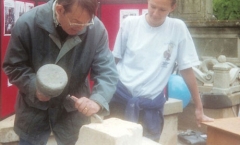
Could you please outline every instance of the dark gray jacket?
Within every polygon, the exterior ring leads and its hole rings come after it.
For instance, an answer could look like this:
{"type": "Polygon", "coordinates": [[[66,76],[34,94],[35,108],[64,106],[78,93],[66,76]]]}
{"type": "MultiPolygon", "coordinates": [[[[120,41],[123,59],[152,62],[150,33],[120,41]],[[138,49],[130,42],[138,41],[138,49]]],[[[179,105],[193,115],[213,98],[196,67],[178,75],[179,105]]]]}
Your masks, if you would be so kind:
{"type": "MultiPolygon", "coordinates": [[[[11,83],[15,85],[19,88],[17,107],[16,110],[22,110],[18,111],[22,113],[26,110],[24,107],[30,107],[42,110],[46,110],[50,107],[61,106],[67,110],[68,112],[76,110],[71,102],[66,99],[67,93],[79,97],[90,94],[87,82],[86,84],[86,79],[89,73],[91,74],[91,78],[94,82],[90,98],[98,103],[103,107],[102,114],[105,115],[109,113],[108,103],[112,97],[112,96],[115,91],[115,87],[118,80],[117,71],[115,65],[114,59],[109,49],[107,32],[101,21],[96,16],[94,19],[94,25],[86,28],[85,32],[77,36],[72,36],[67,38],[66,42],[62,46],[54,25],[52,8],[53,0],[45,4],[37,7],[31,10],[20,17],[13,28],[11,37],[5,58],[3,64],[3,68],[11,83]],[[42,102],[37,99],[35,94],[36,90],[35,83],[37,70],[42,66],[51,63],[55,63],[63,68],[67,73],[69,81],[65,89],[61,95],[46,102],[42,102]]],[[[17,111],[15,116],[22,116],[19,112],[17,111]]],[[[20,125],[16,122],[16,126],[20,125]]],[[[23,127],[19,129],[24,130],[23,127]]]]}

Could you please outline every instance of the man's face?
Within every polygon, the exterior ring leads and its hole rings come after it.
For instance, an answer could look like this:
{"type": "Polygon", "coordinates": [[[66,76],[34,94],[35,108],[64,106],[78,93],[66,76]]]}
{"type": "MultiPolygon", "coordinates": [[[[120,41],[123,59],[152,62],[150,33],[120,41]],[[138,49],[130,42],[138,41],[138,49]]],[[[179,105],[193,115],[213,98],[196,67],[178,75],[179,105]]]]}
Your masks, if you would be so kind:
{"type": "Polygon", "coordinates": [[[62,6],[61,5],[57,5],[56,10],[58,14],[58,20],[61,25],[62,29],[67,33],[70,35],[75,35],[79,33],[82,30],[89,25],[92,25],[92,18],[86,10],[76,4],[75,3],[72,7],[71,12],[66,12],[62,6]],[[59,6],[59,10],[58,8],[59,6]]]}
{"type": "Polygon", "coordinates": [[[168,15],[171,12],[175,9],[176,5],[177,4],[173,5],[172,4],[172,0],[148,0],[148,12],[147,17],[148,23],[152,26],[158,26],[162,24],[165,20],[165,19],[168,15]]]}

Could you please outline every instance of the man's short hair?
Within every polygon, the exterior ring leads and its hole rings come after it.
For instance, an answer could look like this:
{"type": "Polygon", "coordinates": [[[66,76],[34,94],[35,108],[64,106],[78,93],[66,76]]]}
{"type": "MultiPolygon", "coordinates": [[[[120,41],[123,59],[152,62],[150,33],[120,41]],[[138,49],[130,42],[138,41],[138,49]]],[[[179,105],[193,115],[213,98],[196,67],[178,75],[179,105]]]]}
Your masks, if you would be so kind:
{"type": "Polygon", "coordinates": [[[172,5],[176,4],[176,0],[172,0],[172,5]]]}
{"type": "Polygon", "coordinates": [[[88,12],[90,15],[91,16],[95,15],[97,8],[98,4],[97,0],[57,0],[57,3],[63,6],[66,12],[71,12],[71,9],[74,4],[77,4],[87,11],[88,11],[88,12]]]}

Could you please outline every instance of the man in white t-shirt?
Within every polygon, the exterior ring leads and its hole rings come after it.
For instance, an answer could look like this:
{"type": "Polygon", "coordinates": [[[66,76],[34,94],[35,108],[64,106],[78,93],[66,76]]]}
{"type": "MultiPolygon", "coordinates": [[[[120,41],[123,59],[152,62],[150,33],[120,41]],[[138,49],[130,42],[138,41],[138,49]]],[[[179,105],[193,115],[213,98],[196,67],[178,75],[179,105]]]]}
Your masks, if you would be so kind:
{"type": "Polygon", "coordinates": [[[130,16],[125,19],[121,26],[117,36],[113,52],[113,54],[116,59],[117,67],[119,74],[119,81],[116,92],[110,104],[112,115],[116,115],[116,111],[124,111],[123,113],[126,120],[142,123],[144,130],[144,135],[154,140],[159,140],[163,125],[163,107],[165,102],[164,89],[173,70],[175,62],[190,91],[196,108],[195,113],[198,126],[203,121],[213,121],[213,119],[204,115],[203,108],[192,67],[199,64],[199,60],[195,48],[192,38],[184,22],[178,19],[170,18],[167,15],[174,10],[176,6],[176,0],[148,0],[148,12],[146,15],[136,16],[130,16]],[[120,106],[124,108],[121,109],[117,108],[120,106]]]}

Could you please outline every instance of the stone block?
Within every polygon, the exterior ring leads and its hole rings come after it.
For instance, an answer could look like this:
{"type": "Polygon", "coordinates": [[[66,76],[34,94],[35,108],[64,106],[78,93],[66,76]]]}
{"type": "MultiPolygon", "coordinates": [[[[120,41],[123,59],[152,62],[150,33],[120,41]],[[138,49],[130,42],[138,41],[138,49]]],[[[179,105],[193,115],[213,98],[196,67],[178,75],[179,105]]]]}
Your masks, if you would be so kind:
{"type": "Polygon", "coordinates": [[[173,115],[170,115],[164,116],[164,125],[163,130],[161,135],[160,140],[159,142],[164,145],[177,145],[178,141],[178,136],[177,138],[178,132],[178,118],[177,114],[173,115]]]}
{"type": "Polygon", "coordinates": [[[234,106],[226,108],[218,109],[208,109],[204,108],[204,111],[207,116],[217,119],[222,118],[226,118],[237,117],[238,109],[238,105],[234,105],[234,106]]]}
{"type": "Polygon", "coordinates": [[[239,23],[240,24],[239,20],[234,20],[230,21],[205,21],[201,22],[195,21],[189,22],[191,21],[185,21],[186,25],[187,25],[194,42],[199,58],[202,60],[210,58],[215,58],[219,56],[220,55],[225,55],[227,60],[225,61],[233,63],[238,66],[240,66],[240,43],[239,39],[240,27],[239,23]]]}
{"type": "Polygon", "coordinates": [[[13,127],[15,115],[13,115],[5,119],[0,122],[0,143],[2,143],[15,142],[19,140],[19,138],[17,134],[13,131],[13,127]]]}
{"type": "Polygon", "coordinates": [[[181,100],[172,98],[169,98],[168,101],[167,100],[164,106],[164,115],[168,115],[182,112],[183,110],[183,105],[181,100]]]}
{"type": "MultiPolygon", "coordinates": [[[[145,137],[142,137],[142,143],[139,145],[162,145],[160,144],[145,137]]],[[[123,145],[125,145],[124,143],[123,145]]]]}
{"type": "Polygon", "coordinates": [[[175,10],[169,15],[172,17],[176,17],[185,20],[198,20],[196,21],[205,20],[209,20],[213,19],[212,15],[213,11],[212,4],[212,0],[177,0],[177,6],[175,10]]]}
{"type": "Polygon", "coordinates": [[[240,92],[237,92],[229,95],[229,99],[231,100],[233,106],[238,105],[240,104],[240,92]]]}
{"type": "Polygon", "coordinates": [[[165,102],[164,109],[164,125],[163,129],[159,142],[164,145],[177,145],[178,141],[178,136],[177,138],[178,130],[178,114],[182,112],[183,111],[182,102],[182,101],[177,99],[171,98],[170,97],[166,103],[165,102]]]}
{"type": "Polygon", "coordinates": [[[80,130],[79,136],[79,140],[77,141],[76,145],[96,145],[96,143],[99,145],[140,145],[142,141],[142,134],[143,130],[141,125],[139,124],[134,123],[115,118],[111,118],[103,121],[103,123],[92,123],[88,125],[84,125],[80,130]]]}

